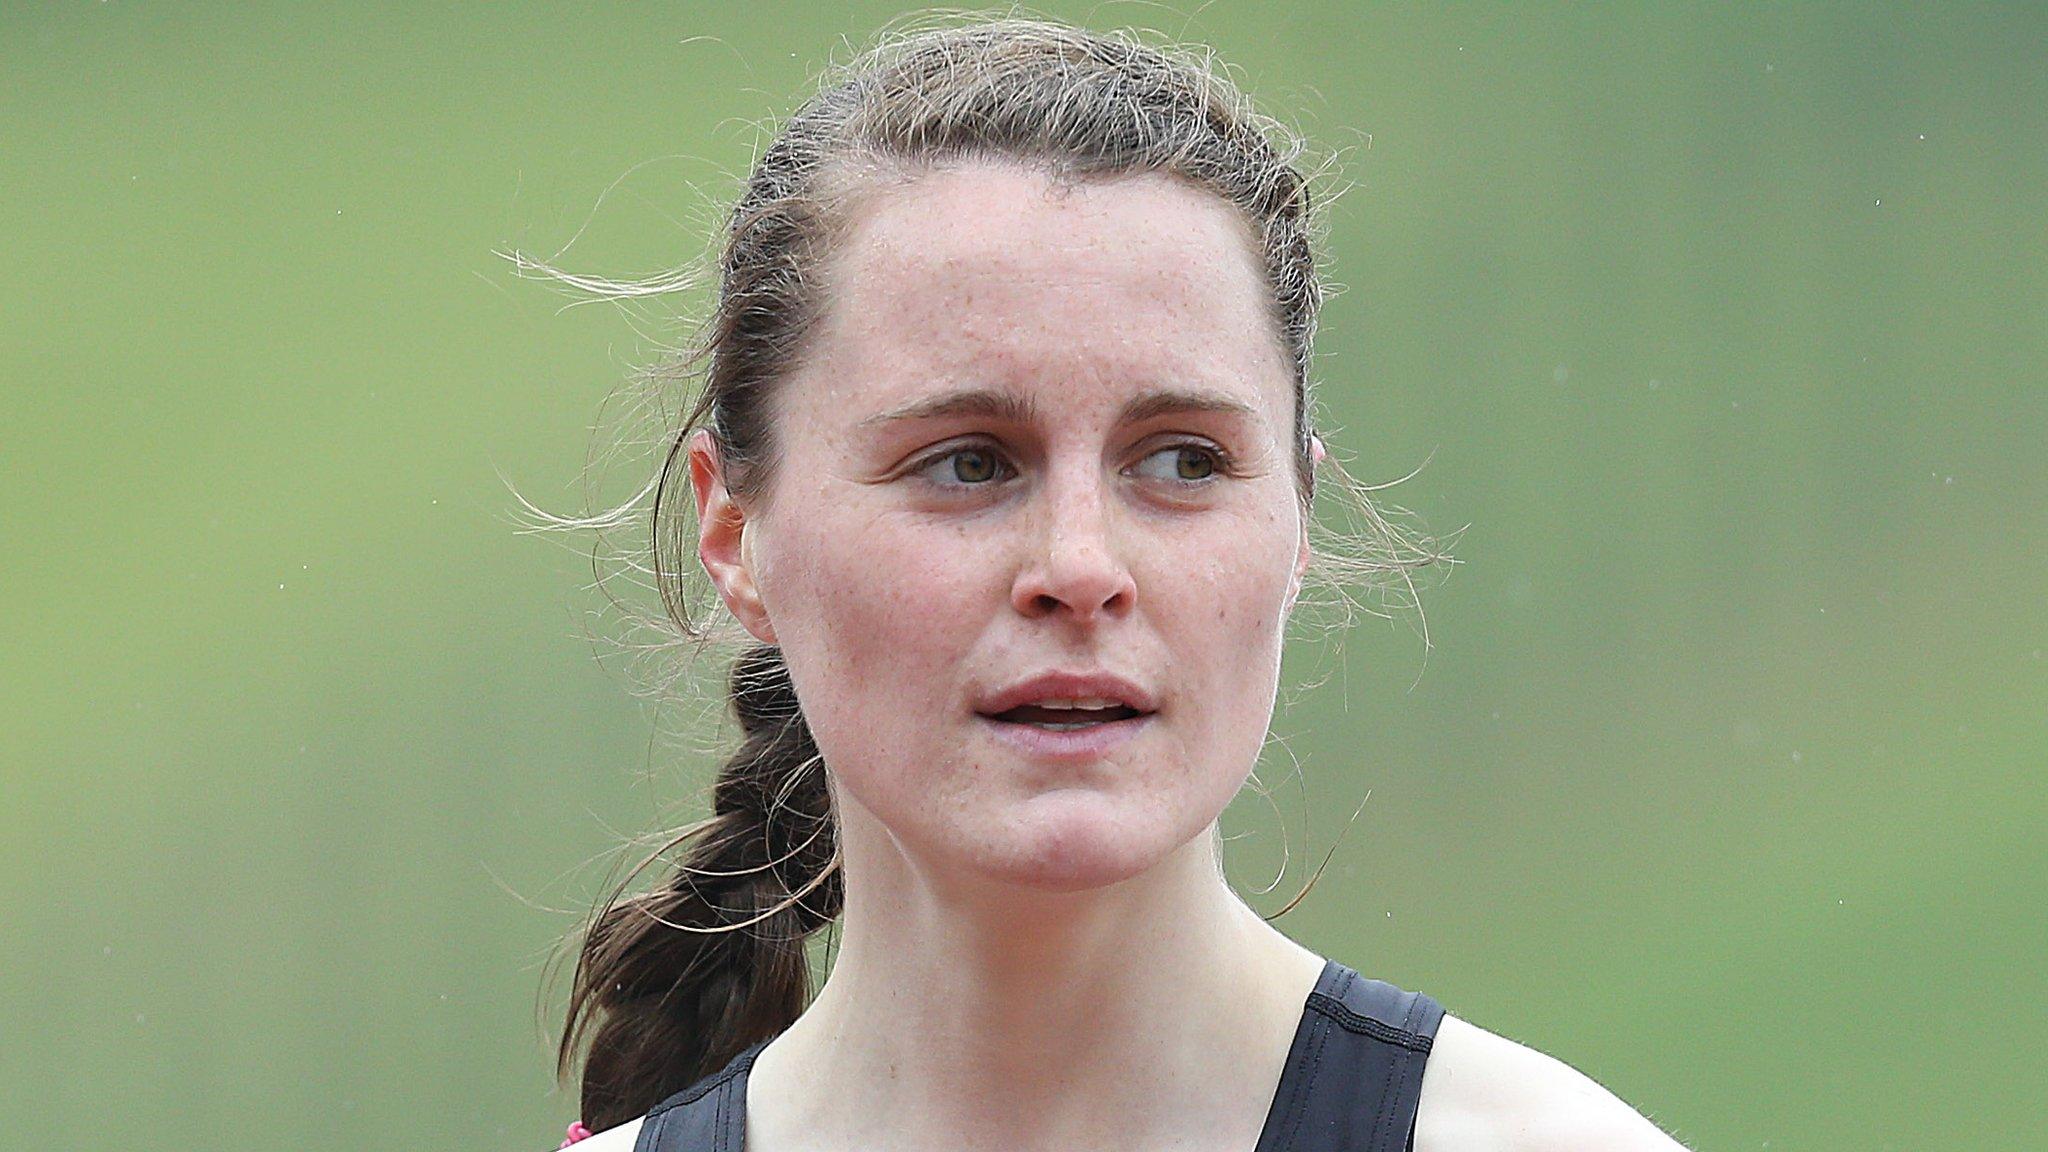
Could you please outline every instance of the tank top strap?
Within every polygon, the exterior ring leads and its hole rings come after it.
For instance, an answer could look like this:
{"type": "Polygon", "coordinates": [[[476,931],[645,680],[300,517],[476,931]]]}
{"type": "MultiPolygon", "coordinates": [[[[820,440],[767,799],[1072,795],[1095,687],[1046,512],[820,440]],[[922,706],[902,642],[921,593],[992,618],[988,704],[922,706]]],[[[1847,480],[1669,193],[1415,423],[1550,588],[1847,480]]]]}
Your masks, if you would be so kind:
{"type": "Polygon", "coordinates": [[[634,1145],[634,1152],[741,1152],[744,1143],[747,1078],[755,1058],[767,1043],[764,1039],[741,1052],[724,1069],[669,1097],[646,1114],[634,1145]]]}
{"type": "Polygon", "coordinates": [[[1362,976],[1337,961],[1329,960],[1315,990],[1309,995],[1273,1107],[1255,1152],[1401,1152],[1411,1146],[1424,1069],[1445,1008],[1431,997],[1362,976]]]}

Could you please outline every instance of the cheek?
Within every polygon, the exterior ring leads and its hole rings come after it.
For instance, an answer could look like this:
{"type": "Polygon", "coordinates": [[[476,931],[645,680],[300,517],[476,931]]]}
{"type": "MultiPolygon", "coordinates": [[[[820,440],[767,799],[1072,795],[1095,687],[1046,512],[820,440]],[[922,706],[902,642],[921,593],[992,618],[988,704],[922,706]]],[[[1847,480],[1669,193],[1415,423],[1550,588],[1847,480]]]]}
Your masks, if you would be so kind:
{"type": "MultiPolygon", "coordinates": [[[[990,594],[973,582],[988,577],[960,559],[967,550],[953,532],[911,526],[849,508],[836,516],[808,516],[803,524],[780,525],[762,577],[763,591],[782,646],[802,691],[806,681],[845,700],[805,693],[810,711],[850,707],[862,696],[883,691],[899,702],[916,695],[941,693],[951,688],[952,672],[987,613],[974,608],[990,594]]],[[[848,507],[842,493],[805,493],[809,507],[848,507]]]]}
{"type": "Polygon", "coordinates": [[[1219,532],[1213,527],[1175,547],[1155,549],[1150,573],[1154,607],[1169,613],[1184,642],[1249,655],[1248,647],[1277,646],[1285,603],[1292,576],[1294,522],[1290,516],[1250,519],[1231,532],[1219,532]],[[1232,541],[1232,547],[1218,548],[1218,540],[1232,541]]]}
{"type": "Polygon", "coordinates": [[[1217,764],[1227,762],[1249,772],[1265,740],[1277,689],[1284,632],[1284,611],[1292,574],[1296,521],[1291,517],[1249,519],[1232,538],[1239,546],[1224,550],[1216,548],[1217,533],[1205,533],[1200,547],[1163,549],[1152,575],[1156,624],[1176,667],[1181,690],[1190,698],[1211,702],[1190,717],[1195,754],[1205,747],[1217,764]]]}

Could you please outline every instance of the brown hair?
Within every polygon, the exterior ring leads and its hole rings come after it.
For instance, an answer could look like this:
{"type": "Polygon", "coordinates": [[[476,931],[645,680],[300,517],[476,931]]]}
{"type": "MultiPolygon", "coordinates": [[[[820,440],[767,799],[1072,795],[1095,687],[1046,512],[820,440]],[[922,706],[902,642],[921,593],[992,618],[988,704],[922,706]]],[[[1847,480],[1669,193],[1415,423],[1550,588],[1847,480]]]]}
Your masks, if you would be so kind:
{"type": "MultiPolygon", "coordinates": [[[[675,639],[701,642],[712,634],[710,618],[693,611],[687,576],[696,563],[685,445],[699,428],[711,431],[730,491],[743,503],[763,491],[776,461],[770,400],[820,312],[819,274],[846,220],[849,197],[936,165],[979,160],[1025,164],[1063,182],[1165,173],[1219,196],[1243,214],[1262,260],[1277,329],[1294,366],[1296,488],[1306,515],[1317,493],[1310,381],[1312,342],[1326,286],[1318,268],[1316,214],[1300,138],[1257,111],[1210,57],[1117,35],[1019,19],[979,19],[897,33],[829,74],[759,155],[727,223],[713,308],[694,344],[649,375],[657,383],[702,383],[688,414],[664,431],[661,469],[641,494],[651,498],[652,543],[645,568],[660,595],[664,629],[675,639]]],[[[684,849],[664,885],[629,897],[630,876],[597,907],[583,936],[557,1061],[565,1076],[584,1040],[583,1120],[595,1130],[626,1122],[787,1027],[805,1008],[812,988],[804,941],[840,914],[842,890],[826,774],[778,649],[754,644],[733,663],[727,693],[744,739],[716,777],[710,818],[679,831],[640,865],[684,849]]],[[[1446,559],[1431,541],[1388,523],[1362,486],[1325,458],[1350,519],[1334,529],[1320,524],[1313,571],[1344,608],[1361,606],[1345,589],[1390,574],[1408,589],[1414,568],[1446,559]]],[[[520,265],[611,297],[675,288],[677,279],[628,285],[582,280],[513,253],[520,265]]],[[[628,521],[623,508],[550,526],[613,528],[628,521]]]]}

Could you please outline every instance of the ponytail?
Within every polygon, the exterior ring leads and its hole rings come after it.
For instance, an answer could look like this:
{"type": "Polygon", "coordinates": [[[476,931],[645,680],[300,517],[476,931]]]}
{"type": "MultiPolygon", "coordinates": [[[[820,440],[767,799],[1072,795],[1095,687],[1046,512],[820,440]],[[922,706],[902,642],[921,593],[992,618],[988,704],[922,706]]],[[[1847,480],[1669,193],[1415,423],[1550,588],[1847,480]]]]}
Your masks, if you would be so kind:
{"type": "Polygon", "coordinates": [[[744,741],[720,772],[713,789],[711,817],[680,832],[670,847],[687,846],[664,886],[637,896],[615,890],[592,919],[581,946],[557,1062],[565,1074],[584,1035],[591,1037],[580,1086],[583,1122],[597,1132],[640,1117],[666,1097],[723,1068],[739,1052],[786,1029],[806,1007],[811,990],[804,940],[839,916],[843,896],[826,775],[779,650],[762,644],[745,651],[732,665],[729,695],[744,741]]]}

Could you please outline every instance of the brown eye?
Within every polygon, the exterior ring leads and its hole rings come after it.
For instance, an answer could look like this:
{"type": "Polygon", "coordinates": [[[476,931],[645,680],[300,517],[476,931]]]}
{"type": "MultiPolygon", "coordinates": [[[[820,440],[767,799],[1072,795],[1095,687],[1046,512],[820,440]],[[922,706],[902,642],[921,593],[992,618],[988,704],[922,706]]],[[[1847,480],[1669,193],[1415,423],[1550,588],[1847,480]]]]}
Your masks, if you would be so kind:
{"type": "Polygon", "coordinates": [[[1148,455],[1135,469],[1140,475],[1186,484],[1199,484],[1212,479],[1220,474],[1220,460],[1218,451],[1194,444],[1180,444],[1163,448],[1148,455]]]}
{"type": "Polygon", "coordinates": [[[914,470],[931,483],[943,488],[988,487],[1005,479],[1011,471],[999,452],[990,447],[964,446],[930,456],[914,470]]]}
{"type": "Polygon", "coordinates": [[[992,453],[977,449],[965,449],[952,454],[954,478],[963,483],[982,483],[992,479],[999,473],[992,453]]]}

